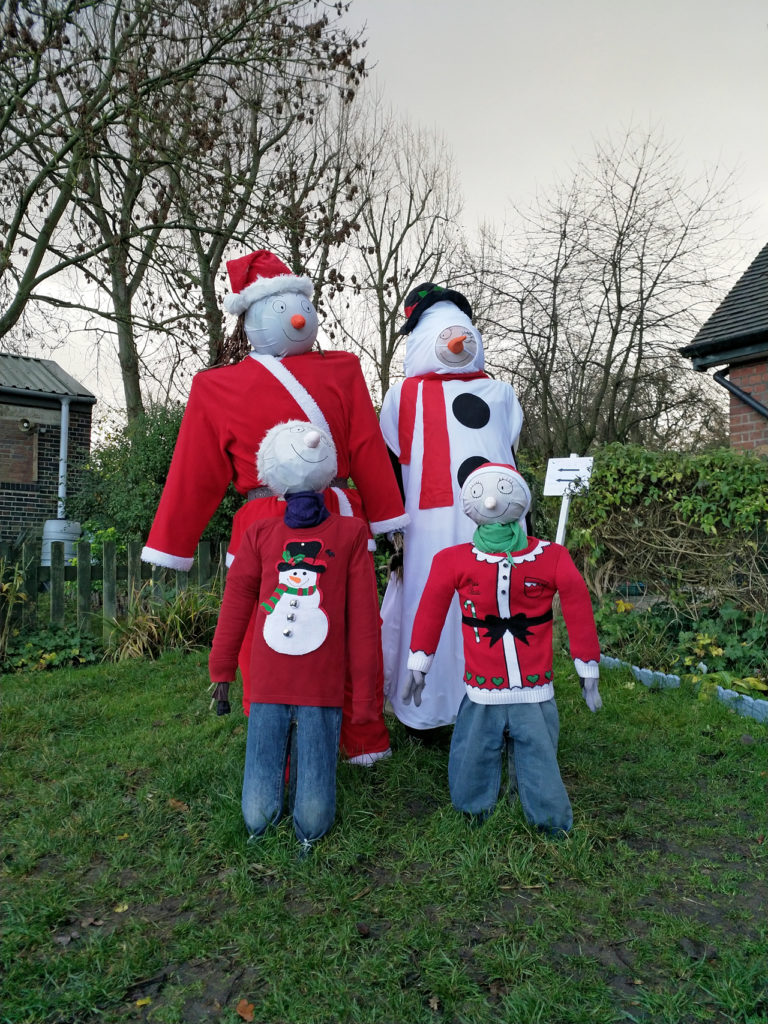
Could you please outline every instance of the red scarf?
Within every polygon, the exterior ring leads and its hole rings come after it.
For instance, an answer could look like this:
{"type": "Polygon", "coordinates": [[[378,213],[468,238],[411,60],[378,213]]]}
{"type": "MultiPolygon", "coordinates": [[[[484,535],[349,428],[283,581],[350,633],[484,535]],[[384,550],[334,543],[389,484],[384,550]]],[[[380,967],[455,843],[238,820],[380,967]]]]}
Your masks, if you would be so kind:
{"type": "Polygon", "coordinates": [[[434,372],[406,378],[402,385],[398,426],[400,451],[399,462],[404,465],[410,464],[419,386],[422,382],[422,404],[424,449],[419,509],[426,509],[453,505],[453,491],[451,473],[450,448],[446,411],[442,385],[442,381],[479,379],[489,377],[483,370],[470,373],[443,374],[434,372]],[[427,453],[427,437],[429,441],[429,453],[427,453]]]}

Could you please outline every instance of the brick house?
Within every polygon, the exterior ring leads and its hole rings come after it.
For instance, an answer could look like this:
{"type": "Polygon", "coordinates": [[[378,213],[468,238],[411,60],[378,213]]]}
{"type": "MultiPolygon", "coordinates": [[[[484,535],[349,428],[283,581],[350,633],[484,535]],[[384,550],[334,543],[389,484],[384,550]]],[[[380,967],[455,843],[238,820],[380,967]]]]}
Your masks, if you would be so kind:
{"type": "Polygon", "coordinates": [[[680,354],[691,359],[695,370],[705,371],[712,367],[724,367],[713,374],[713,378],[730,392],[730,443],[732,448],[757,451],[768,456],[768,245],[766,245],[703,326],[690,344],[680,349],[680,354]]]}
{"type": "Polygon", "coordinates": [[[53,361],[0,353],[0,542],[16,542],[23,536],[27,539],[41,535],[45,521],[64,517],[63,497],[66,493],[70,465],[78,457],[90,451],[92,412],[96,397],[53,361]],[[62,425],[66,426],[66,434],[62,439],[62,425]]]}

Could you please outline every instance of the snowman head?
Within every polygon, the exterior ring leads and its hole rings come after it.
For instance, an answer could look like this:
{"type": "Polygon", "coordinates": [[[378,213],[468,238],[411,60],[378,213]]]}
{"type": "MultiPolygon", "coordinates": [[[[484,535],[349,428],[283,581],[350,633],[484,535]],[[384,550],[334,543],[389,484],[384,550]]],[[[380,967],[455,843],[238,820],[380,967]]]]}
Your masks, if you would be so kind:
{"type": "Polygon", "coordinates": [[[491,463],[485,463],[468,475],[461,489],[461,502],[463,511],[475,522],[482,526],[495,523],[506,524],[516,522],[524,516],[530,507],[531,497],[528,486],[518,471],[511,465],[491,463]]]}
{"type": "Polygon", "coordinates": [[[282,261],[266,250],[260,250],[226,263],[233,291],[224,301],[225,309],[243,318],[243,329],[254,352],[278,357],[301,354],[310,350],[317,338],[318,326],[317,311],[310,300],[314,290],[312,283],[308,278],[295,276],[282,261]]]}
{"type": "Polygon", "coordinates": [[[264,437],[257,453],[257,472],[262,482],[278,495],[307,491],[323,491],[337,474],[337,462],[336,449],[330,436],[323,430],[306,421],[292,420],[272,427],[264,437]]]}
{"type": "Polygon", "coordinates": [[[484,366],[484,356],[481,336],[466,313],[451,301],[438,301],[427,308],[421,313],[415,326],[407,338],[404,362],[405,376],[410,377],[432,372],[443,373],[470,373],[482,370],[484,366]]]}

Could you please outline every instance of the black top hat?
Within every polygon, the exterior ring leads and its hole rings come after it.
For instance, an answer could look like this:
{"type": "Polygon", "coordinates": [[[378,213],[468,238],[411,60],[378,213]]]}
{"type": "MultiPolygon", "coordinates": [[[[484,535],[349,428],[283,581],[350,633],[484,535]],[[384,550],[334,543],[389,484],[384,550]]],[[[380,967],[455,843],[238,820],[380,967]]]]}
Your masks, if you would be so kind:
{"type": "Polygon", "coordinates": [[[314,562],[322,547],[322,541],[289,541],[283,553],[283,561],[279,563],[277,567],[279,572],[295,568],[306,568],[313,572],[320,573],[326,571],[326,564],[314,562]]]}
{"type": "Polygon", "coordinates": [[[466,297],[459,292],[433,283],[423,283],[410,291],[404,302],[404,313],[407,319],[405,324],[400,329],[398,333],[405,335],[410,334],[416,326],[420,317],[425,310],[437,302],[444,301],[452,302],[472,320],[472,311],[471,306],[466,297]]]}

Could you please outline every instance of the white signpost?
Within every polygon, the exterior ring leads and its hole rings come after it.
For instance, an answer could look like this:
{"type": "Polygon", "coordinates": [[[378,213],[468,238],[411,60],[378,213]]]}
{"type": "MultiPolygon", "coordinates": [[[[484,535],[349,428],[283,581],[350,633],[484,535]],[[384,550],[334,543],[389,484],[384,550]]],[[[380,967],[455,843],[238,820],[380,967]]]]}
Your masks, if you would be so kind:
{"type": "Polygon", "coordinates": [[[593,457],[581,457],[573,453],[569,457],[550,459],[548,463],[543,492],[545,496],[562,496],[561,508],[556,537],[556,542],[563,545],[570,503],[572,496],[588,488],[593,462],[593,457]]]}

